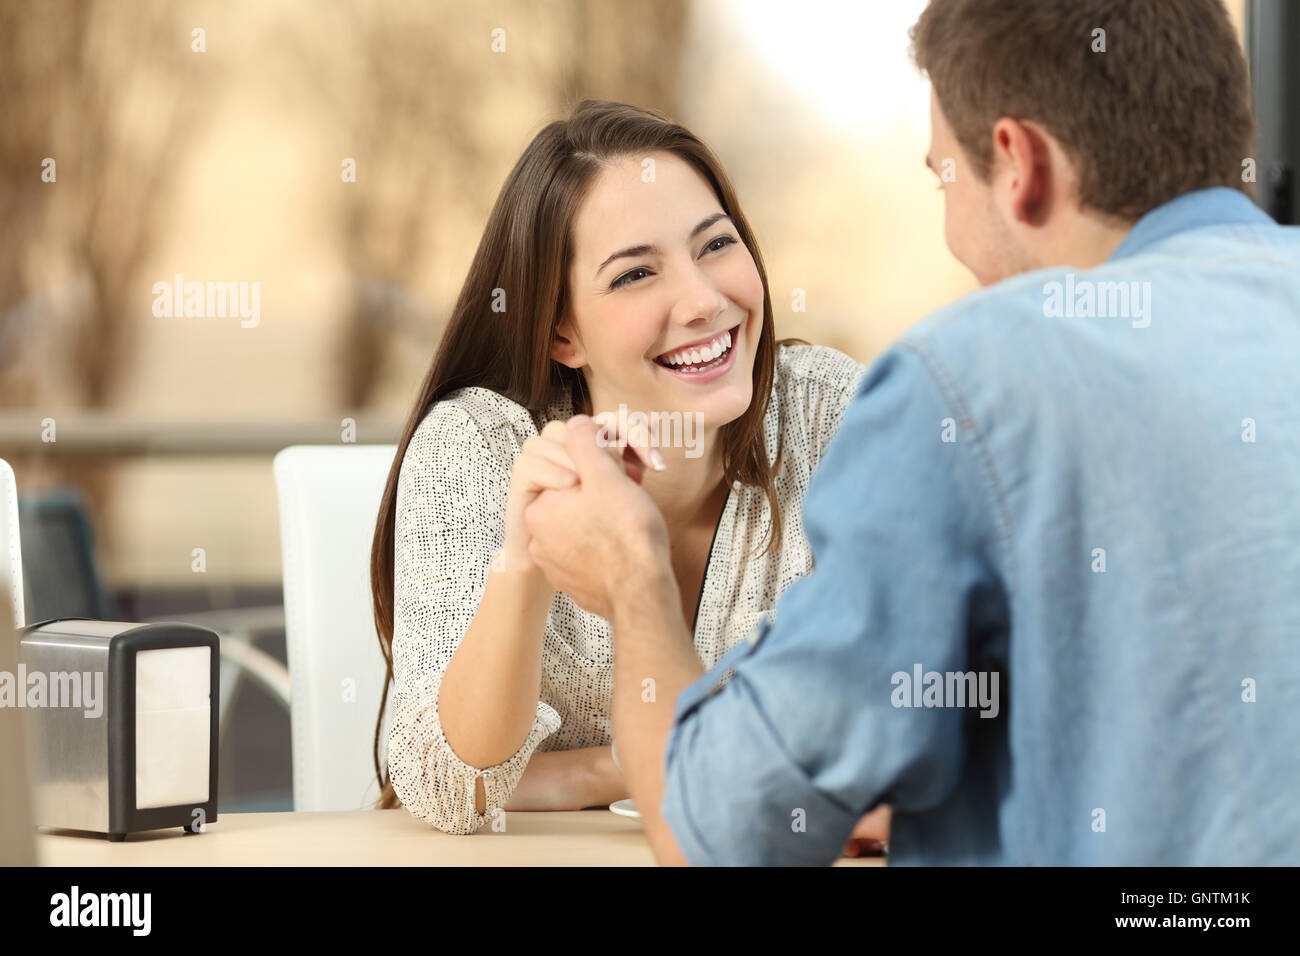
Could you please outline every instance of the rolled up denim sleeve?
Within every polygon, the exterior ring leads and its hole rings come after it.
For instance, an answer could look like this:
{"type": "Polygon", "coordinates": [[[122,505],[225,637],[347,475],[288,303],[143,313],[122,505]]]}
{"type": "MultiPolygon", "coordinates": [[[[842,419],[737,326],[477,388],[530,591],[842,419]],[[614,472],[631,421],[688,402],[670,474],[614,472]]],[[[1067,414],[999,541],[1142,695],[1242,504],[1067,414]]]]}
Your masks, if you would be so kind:
{"type": "Polygon", "coordinates": [[[791,585],[778,600],[773,624],[761,620],[749,642],[737,646],[679,696],[665,752],[665,788],[661,811],[687,860],[694,865],[829,864],[838,856],[858,818],[884,801],[900,812],[931,808],[954,790],[963,761],[963,724],[971,715],[961,708],[904,706],[896,673],[966,671],[973,632],[1004,611],[1006,532],[998,517],[996,478],[981,448],[980,426],[939,367],[911,345],[899,345],[881,357],[865,376],[810,486],[803,512],[815,570],[791,585]]]}

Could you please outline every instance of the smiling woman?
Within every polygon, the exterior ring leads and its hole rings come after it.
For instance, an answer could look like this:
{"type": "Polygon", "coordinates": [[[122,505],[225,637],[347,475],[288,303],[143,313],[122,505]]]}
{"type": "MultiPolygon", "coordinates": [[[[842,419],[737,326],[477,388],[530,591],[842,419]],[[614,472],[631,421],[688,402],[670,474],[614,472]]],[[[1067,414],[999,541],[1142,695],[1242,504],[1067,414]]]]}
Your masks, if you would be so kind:
{"type": "Polygon", "coordinates": [[[375,759],[386,808],[399,804],[445,832],[472,833],[503,809],[573,809],[620,800],[629,794],[609,751],[613,660],[608,623],[555,590],[530,558],[522,511],[544,489],[570,487],[578,478],[557,434],[570,416],[622,410],[692,418],[702,424],[689,449],[666,443],[654,450],[666,467],[637,475],[667,524],[683,613],[704,666],[747,637],[785,588],[812,568],[799,511],[811,476],[866,368],[834,349],[776,340],[770,297],[758,247],[721,163],[696,136],[665,118],[622,104],[586,100],[565,121],[548,125],[524,151],[496,201],[452,317],[405,427],[381,506],[372,553],[373,607],[394,693],[385,778],[376,726],[375,759]]]}

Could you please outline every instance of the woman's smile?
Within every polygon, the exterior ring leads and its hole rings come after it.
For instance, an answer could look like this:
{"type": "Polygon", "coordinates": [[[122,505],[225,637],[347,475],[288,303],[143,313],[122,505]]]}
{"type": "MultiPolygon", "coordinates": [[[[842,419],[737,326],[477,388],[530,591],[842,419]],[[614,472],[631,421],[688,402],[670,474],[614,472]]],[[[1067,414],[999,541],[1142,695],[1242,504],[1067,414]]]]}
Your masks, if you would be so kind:
{"type": "Polygon", "coordinates": [[[711,381],[725,375],[733,365],[742,323],[703,339],[681,346],[657,356],[653,361],[680,379],[701,383],[711,381]]]}

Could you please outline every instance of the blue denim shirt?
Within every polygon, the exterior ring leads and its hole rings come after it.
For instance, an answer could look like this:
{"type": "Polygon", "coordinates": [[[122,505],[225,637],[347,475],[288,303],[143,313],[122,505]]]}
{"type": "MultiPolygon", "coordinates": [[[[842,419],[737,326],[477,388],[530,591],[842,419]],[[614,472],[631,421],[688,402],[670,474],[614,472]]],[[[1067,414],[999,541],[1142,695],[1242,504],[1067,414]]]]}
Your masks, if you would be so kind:
{"type": "Polygon", "coordinates": [[[867,373],[810,487],[803,513],[815,570],[789,587],[755,633],[679,697],[665,755],[664,817],[691,864],[828,864],[837,857],[859,817],[883,801],[894,808],[889,858],[893,864],[1300,864],[1300,229],[1279,227],[1237,191],[1218,187],[1184,195],[1143,216],[1106,264],[1090,270],[1042,269],[981,290],[929,317],[877,360],[867,373]]]}

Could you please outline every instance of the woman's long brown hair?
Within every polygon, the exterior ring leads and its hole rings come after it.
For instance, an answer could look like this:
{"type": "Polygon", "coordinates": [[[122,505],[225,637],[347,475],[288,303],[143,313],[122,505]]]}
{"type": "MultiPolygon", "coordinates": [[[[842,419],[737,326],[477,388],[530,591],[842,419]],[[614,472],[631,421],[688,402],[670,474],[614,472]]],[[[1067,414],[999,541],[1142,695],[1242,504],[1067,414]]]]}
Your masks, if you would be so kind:
{"type": "Polygon", "coordinates": [[[723,167],[710,149],[688,130],[659,115],[620,103],[587,99],[574,108],[568,120],[550,123],[533,139],[511,171],[495,203],[445,331],[404,426],[382,498],[372,547],[371,574],[374,619],[387,670],[375,732],[373,758],[381,790],[380,809],[401,806],[380,759],[380,736],[393,670],[395,512],[399,471],[410,440],[432,404],[459,388],[474,386],[490,389],[528,409],[536,419],[566,389],[576,413],[593,414],[582,373],[549,358],[564,308],[572,249],[571,223],[597,172],[623,158],[661,151],[673,153],[694,167],[709,183],[754,260],[764,291],[763,324],[753,367],[753,400],[744,415],[720,428],[725,480],[761,487],[768,498],[772,522],[765,550],[780,547],[782,524],[773,478],[781,459],[781,441],[775,461],[769,462],[762,428],[774,380],[777,347],[776,336],[766,274],[758,246],[723,167]],[[507,311],[492,310],[497,289],[504,290],[507,311]]]}

